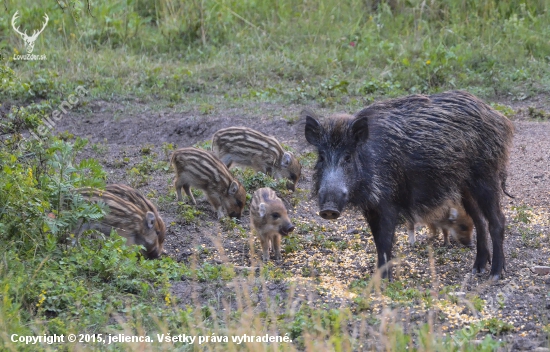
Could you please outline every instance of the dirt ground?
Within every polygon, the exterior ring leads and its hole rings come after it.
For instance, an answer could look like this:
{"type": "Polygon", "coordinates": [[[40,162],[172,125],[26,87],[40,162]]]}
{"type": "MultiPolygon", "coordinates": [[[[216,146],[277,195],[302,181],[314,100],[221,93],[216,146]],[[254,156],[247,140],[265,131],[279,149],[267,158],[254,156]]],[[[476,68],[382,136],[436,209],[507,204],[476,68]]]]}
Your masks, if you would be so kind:
{"type": "MultiPolygon", "coordinates": [[[[407,242],[404,226],[398,228],[398,241],[393,253],[399,260],[396,278],[406,286],[423,290],[452,286],[451,295],[459,298],[453,304],[438,304],[434,327],[442,334],[447,334],[479,320],[494,318],[513,324],[513,329],[495,338],[506,341],[509,350],[530,350],[548,346],[548,333],[543,330],[550,315],[550,276],[538,276],[529,270],[536,265],[550,266],[550,121],[536,121],[528,117],[527,108],[531,106],[548,111],[548,97],[542,96],[524,101],[503,101],[519,112],[513,119],[516,129],[507,185],[508,192],[516,198],[504,198],[507,226],[505,241],[506,269],[505,278],[493,286],[488,284],[486,275],[480,277],[470,274],[476,252],[455,244],[448,248],[444,247],[441,239],[429,245],[425,231],[418,235],[419,244],[412,249],[407,242]],[[474,309],[467,299],[476,294],[485,301],[483,310],[474,309]],[[432,254],[437,279],[435,283],[429,262],[432,254]]],[[[209,140],[215,131],[226,126],[244,125],[274,136],[294,149],[298,155],[311,151],[303,136],[303,124],[286,121],[291,117],[298,115],[303,106],[260,103],[244,107],[215,109],[207,114],[183,108],[156,108],[133,100],[118,102],[95,101],[66,116],[57,126],[57,130],[90,139],[90,145],[81,157],[93,157],[101,161],[108,173],[108,183],[130,183],[128,171],[143,160],[143,146],[150,144],[159,161],[168,161],[169,155],[161,147],[169,142],[182,147],[209,140]]],[[[291,298],[298,303],[302,301],[314,306],[342,307],[347,306],[357,309],[357,292],[350,289],[350,284],[373,274],[376,266],[376,252],[367,224],[358,212],[348,209],[338,221],[325,221],[317,215],[317,202],[309,196],[312,171],[310,166],[304,168],[304,176],[298,185],[300,191],[290,198],[298,203],[289,213],[296,225],[301,248],[283,254],[283,262],[277,264],[286,274],[284,279],[270,281],[261,287],[253,301],[261,306],[267,297],[291,298]],[[292,283],[297,291],[288,290],[292,283]]],[[[198,199],[198,209],[204,213],[195,221],[187,222],[181,217],[172,186],[173,172],[161,170],[150,173],[148,182],[138,188],[156,203],[168,229],[166,244],[167,255],[187,264],[195,260],[216,263],[228,261],[238,266],[258,265],[249,248],[248,210],[243,219],[244,235],[237,230],[223,230],[205,199],[198,199]]],[[[228,288],[182,281],[173,283],[173,291],[183,305],[192,303],[191,292],[198,289],[200,300],[210,301],[228,288]]],[[[416,303],[412,304],[396,299],[391,305],[407,330],[426,320],[428,307],[416,303]]],[[[388,305],[388,296],[373,293],[372,304],[366,309],[373,315],[382,319],[384,303],[388,305]]],[[[258,254],[259,243],[256,239],[253,247],[258,254]]],[[[317,109],[321,115],[328,115],[329,111],[317,109]]]]}

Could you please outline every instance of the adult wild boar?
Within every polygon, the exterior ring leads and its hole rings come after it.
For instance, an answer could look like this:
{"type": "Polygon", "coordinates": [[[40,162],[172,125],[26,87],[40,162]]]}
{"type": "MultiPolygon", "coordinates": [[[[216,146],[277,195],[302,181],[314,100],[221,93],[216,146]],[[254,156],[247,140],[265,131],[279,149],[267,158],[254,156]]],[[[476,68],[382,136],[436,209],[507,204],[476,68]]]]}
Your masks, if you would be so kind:
{"type": "MultiPolygon", "coordinates": [[[[360,111],[352,118],[343,117],[331,118],[322,123],[311,113],[305,111],[305,136],[308,142],[317,148],[318,156],[314,177],[314,191],[318,196],[321,217],[336,220],[348,203],[360,208],[371,228],[378,255],[378,268],[384,265],[392,258],[391,250],[395,228],[401,214],[410,221],[428,214],[449,199],[463,204],[467,213],[473,220],[477,230],[477,251],[473,273],[483,273],[490,257],[484,220],[488,223],[493,245],[493,256],[490,277],[496,281],[500,278],[505,262],[503,247],[505,221],[500,202],[506,179],[509,153],[513,135],[513,125],[507,118],[471,94],[460,90],[431,95],[413,95],[372,104],[360,111]]],[[[389,277],[391,271],[386,268],[382,274],[389,277]]]]}

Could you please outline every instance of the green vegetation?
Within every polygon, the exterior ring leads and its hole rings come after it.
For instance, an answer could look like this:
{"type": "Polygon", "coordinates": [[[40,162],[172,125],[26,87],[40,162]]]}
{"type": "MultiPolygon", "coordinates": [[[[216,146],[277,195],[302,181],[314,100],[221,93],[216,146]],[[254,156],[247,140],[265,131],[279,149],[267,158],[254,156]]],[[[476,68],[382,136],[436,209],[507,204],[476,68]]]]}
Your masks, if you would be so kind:
{"type": "Polygon", "coordinates": [[[170,104],[193,104],[200,113],[210,114],[220,99],[238,102],[244,99],[295,102],[315,101],[328,106],[336,103],[361,105],[379,96],[463,88],[483,96],[511,94],[521,98],[546,89],[550,84],[547,66],[550,55],[550,14],[545,0],[508,1],[502,2],[494,0],[464,1],[450,0],[427,3],[420,1],[369,1],[355,0],[343,3],[333,0],[306,2],[296,0],[247,2],[231,0],[222,1],[178,2],[171,0],[137,0],[90,3],[90,10],[84,1],[58,3],[6,0],[1,10],[0,32],[8,34],[0,46],[0,52],[7,64],[30,83],[6,88],[2,95],[29,101],[38,98],[51,99],[72,91],[78,85],[84,85],[93,97],[108,99],[114,95],[135,96],[151,101],[160,99],[170,104]],[[42,23],[44,11],[50,16],[48,27],[37,40],[34,53],[47,55],[46,61],[27,62],[13,61],[13,55],[24,52],[22,40],[13,33],[9,20],[16,9],[20,11],[19,23],[25,28],[42,23]],[[59,4],[67,7],[62,11],[59,4]]]}
{"type": "Polygon", "coordinates": [[[528,116],[533,119],[540,120],[546,120],[550,118],[550,114],[549,113],[545,111],[540,109],[536,109],[535,107],[530,106],[528,109],[528,116]]]}
{"type": "Polygon", "coordinates": [[[152,152],[152,145],[147,145],[141,148],[140,152],[142,155],[142,160],[126,171],[129,183],[134,187],[139,187],[148,184],[151,178],[151,173],[164,171],[165,172],[169,171],[170,167],[169,163],[160,159],[157,153],[152,152]]]}
{"type": "MultiPolygon", "coordinates": [[[[7,334],[31,335],[36,334],[64,334],[81,331],[94,333],[108,326],[121,328],[122,321],[111,321],[112,314],[127,314],[136,318],[135,322],[148,325],[156,323],[152,316],[158,314],[169,298],[170,280],[188,274],[188,268],[168,258],[156,261],[146,261],[139,255],[140,247],[127,247],[124,239],[114,234],[108,239],[75,238],[73,230],[80,221],[100,220],[106,210],[104,206],[87,204],[75,190],[79,187],[104,187],[105,173],[94,159],[84,159],[77,163],[75,158],[88,142],[78,138],[72,144],[46,134],[40,141],[33,139],[22,140],[21,132],[28,127],[40,127],[44,117],[40,104],[32,103],[23,108],[12,107],[9,113],[2,112],[2,135],[8,131],[10,137],[0,140],[0,167],[2,171],[0,179],[0,244],[4,250],[0,267],[0,298],[3,302],[0,309],[1,343],[2,350],[15,348],[7,334]]],[[[1,83],[19,87],[7,69],[0,78],[1,83]]]]}
{"type": "Polygon", "coordinates": [[[313,152],[307,152],[298,156],[298,159],[302,167],[312,168],[315,164],[317,160],[317,154],[313,152]]]}
{"type": "Polygon", "coordinates": [[[210,140],[205,140],[205,141],[194,144],[193,147],[209,151],[213,150],[212,149],[212,141],[210,140]]]}
{"type": "Polygon", "coordinates": [[[279,193],[286,194],[288,193],[286,186],[286,179],[279,179],[277,180],[268,175],[267,175],[262,172],[257,172],[249,168],[242,169],[238,168],[234,168],[230,170],[238,179],[242,184],[249,194],[253,194],[255,190],[265,187],[269,187],[275,190],[279,193]]]}
{"type": "Polygon", "coordinates": [[[511,210],[515,211],[515,215],[513,219],[514,223],[515,222],[526,224],[530,224],[532,216],[531,212],[533,210],[528,206],[524,204],[517,206],[512,206],[511,210]]]}
{"type": "Polygon", "coordinates": [[[197,222],[199,217],[204,214],[202,211],[198,210],[196,206],[194,205],[189,205],[182,202],[178,202],[179,213],[182,218],[183,218],[184,222],[188,224],[195,223],[197,222]]]}

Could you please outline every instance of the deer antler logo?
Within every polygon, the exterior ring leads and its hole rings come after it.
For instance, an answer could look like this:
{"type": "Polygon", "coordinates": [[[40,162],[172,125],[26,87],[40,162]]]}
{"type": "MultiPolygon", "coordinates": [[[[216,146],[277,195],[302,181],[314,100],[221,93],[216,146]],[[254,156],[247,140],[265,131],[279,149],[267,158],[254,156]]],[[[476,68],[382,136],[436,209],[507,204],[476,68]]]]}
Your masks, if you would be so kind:
{"type": "Polygon", "coordinates": [[[45,28],[47,24],[49,19],[46,13],[44,16],[45,22],[44,21],[43,27],[39,30],[34,30],[32,36],[27,36],[26,31],[23,33],[18,30],[19,26],[17,28],[15,23],[18,18],[18,11],[16,11],[12,18],[11,24],[15,31],[20,35],[21,35],[25,43],[25,47],[28,54],[31,54],[34,48],[34,44],[39,34],[41,34],[45,28]]]}

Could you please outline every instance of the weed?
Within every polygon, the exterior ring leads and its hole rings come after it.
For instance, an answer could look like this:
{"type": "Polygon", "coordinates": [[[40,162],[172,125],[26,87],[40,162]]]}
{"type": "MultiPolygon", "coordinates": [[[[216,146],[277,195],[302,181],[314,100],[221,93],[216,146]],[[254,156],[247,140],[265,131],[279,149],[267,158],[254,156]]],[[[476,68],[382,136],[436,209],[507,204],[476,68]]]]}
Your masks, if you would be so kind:
{"type": "Polygon", "coordinates": [[[349,248],[349,245],[347,241],[343,240],[341,241],[339,241],[335,242],[335,246],[338,250],[342,250],[342,251],[349,248]]]}
{"type": "Polygon", "coordinates": [[[271,188],[275,190],[279,193],[287,193],[286,180],[284,179],[275,180],[275,179],[261,172],[255,172],[254,170],[247,168],[245,169],[235,168],[230,170],[239,180],[244,186],[248,193],[252,194],[256,190],[260,188],[267,187],[271,188]]]}
{"type": "Polygon", "coordinates": [[[364,94],[371,94],[379,96],[384,95],[391,93],[401,92],[401,87],[399,83],[394,83],[390,81],[381,81],[377,79],[373,79],[364,83],[360,89],[360,92],[364,94]]]}
{"type": "Polygon", "coordinates": [[[316,233],[321,230],[320,229],[320,228],[317,224],[305,221],[298,220],[294,220],[294,224],[296,229],[294,233],[303,234],[316,233]]]}
{"type": "Polygon", "coordinates": [[[343,332],[341,327],[345,324],[349,315],[349,309],[344,308],[340,310],[336,309],[327,309],[317,310],[305,304],[302,304],[296,313],[291,317],[289,325],[287,329],[290,334],[291,339],[296,342],[299,346],[303,346],[305,341],[303,340],[307,337],[306,332],[316,329],[323,332],[324,337],[336,344],[342,337],[343,332]]]}
{"type": "Polygon", "coordinates": [[[417,289],[404,287],[403,282],[392,282],[387,285],[384,294],[390,298],[395,301],[411,301],[417,299],[421,297],[421,293],[417,289]]]}
{"type": "Polygon", "coordinates": [[[486,302],[478,296],[474,296],[470,298],[470,301],[477,312],[482,312],[485,306],[486,302]]]}
{"type": "Polygon", "coordinates": [[[127,174],[128,180],[131,186],[135,188],[139,188],[140,187],[148,184],[152,177],[145,173],[144,173],[137,168],[135,167],[134,167],[128,170],[127,169],[127,174]]]}
{"type": "Polygon", "coordinates": [[[512,206],[511,209],[516,212],[515,213],[513,220],[515,222],[520,222],[526,224],[527,224],[531,223],[531,219],[532,215],[531,213],[532,209],[526,205],[522,204],[523,205],[516,206],[512,206]]]}
{"type": "Polygon", "coordinates": [[[122,168],[127,165],[130,161],[130,158],[126,157],[123,157],[122,160],[116,160],[113,162],[113,166],[117,168],[122,168]]]}
{"type": "Polygon", "coordinates": [[[294,148],[284,143],[280,143],[282,147],[285,151],[290,152],[294,154],[295,154],[295,152],[294,148]]]}
{"type": "Polygon", "coordinates": [[[497,103],[491,103],[490,105],[496,110],[500,112],[509,118],[513,118],[516,114],[516,112],[513,108],[508,105],[497,103]]]}
{"type": "Polygon", "coordinates": [[[168,160],[171,154],[172,154],[176,147],[175,146],[173,143],[168,143],[166,142],[162,144],[162,148],[165,158],[165,160],[168,160]]]}
{"type": "Polygon", "coordinates": [[[491,334],[495,335],[499,335],[506,332],[514,331],[514,326],[511,324],[503,321],[496,318],[492,318],[487,320],[482,321],[482,326],[484,329],[488,329],[491,334]]]}
{"type": "Polygon", "coordinates": [[[178,202],[178,212],[182,217],[185,223],[188,224],[192,224],[196,223],[199,219],[198,218],[204,214],[202,211],[198,210],[196,206],[192,205],[189,205],[182,202],[178,202]]]}
{"type": "Polygon", "coordinates": [[[156,153],[147,155],[143,155],[141,161],[133,167],[138,170],[140,174],[146,175],[150,175],[157,171],[161,171],[168,172],[170,168],[170,164],[164,160],[157,161],[158,157],[156,153]]]}
{"type": "Polygon", "coordinates": [[[145,144],[139,150],[142,155],[148,155],[152,154],[155,147],[153,144],[145,144]]]}
{"type": "Polygon", "coordinates": [[[212,113],[215,107],[212,104],[204,103],[200,105],[199,108],[200,113],[204,115],[208,115],[208,114],[212,113]]]}
{"type": "Polygon", "coordinates": [[[540,248],[541,246],[541,240],[543,237],[543,235],[532,229],[526,228],[521,228],[520,227],[519,232],[521,235],[521,240],[522,244],[526,247],[533,248],[540,248]]]}
{"type": "Polygon", "coordinates": [[[361,312],[362,311],[366,311],[371,309],[372,307],[372,303],[370,299],[366,297],[360,296],[358,296],[353,299],[354,302],[357,306],[357,311],[361,312]]]}
{"type": "Polygon", "coordinates": [[[317,154],[314,152],[307,152],[298,156],[298,159],[300,163],[303,167],[310,168],[314,166],[316,164],[317,160],[317,154]]]}
{"type": "Polygon", "coordinates": [[[228,217],[223,217],[220,221],[221,226],[224,232],[233,232],[236,230],[241,237],[246,237],[246,230],[241,226],[240,221],[234,218],[228,217]]]}
{"type": "Polygon", "coordinates": [[[194,144],[193,147],[209,151],[213,150],[212,149],[212,141],[210,140],[204,140],[206,141],[199,142],[194,144]]]}
{"type": "Polygon", "coordinates": [[[204,263],[203,265],[191,271],[188,275],[193,278],[197,279],[198,281],[205,282],[209,281],[222,280],[227,281],[233,279],[235,276],[235,272],[232,266],[228,265],[215,265],[208,263],[204,263]]]}
{"type": "Polygon", "coordinates": [[[292,233],[288,236],[283,237],[282,241],[282,245],[285,251],[285,253],[290,253],[299,251],[303,250],[303,244],[301,243],[301,239],[295,234],[292,233]]]}
{"type": "Polygon", "coordinates": [[[93,152],[99,155],[105,155],[108,151],[108,145],[106,144],[107,140],[105,138],[104,143],[101,143],[99,142],[91,145],[91,148],[93,152]]]}
{"type": "Polygon", "coordinates": [[[283,115],[282,118],[290,125],[294,124],[299,121],[300,117],[300,116],[296,114],[297,115],[283,115]]]}
{"type": "Polygon", "coordinates": [[[371,277],[367,276],[365,278],[353,280],[349,285],[350,290],[355,293],[359,293],[363,291],[364,291],[364,289],[368,287],[370,278],[371,277]]]}
{"type": "Polygon", "coordinates": [[[289,277],[289,273],[285,272],[283,269],[276,267],[272,262],[268,262],[262,266],[261,273],[262,277],[263,277],[267,280],[271,280],[275,282],[282,282],[285,278],[289,277]]]}
{"type": "Polygon", "coordinates": [[[69,131],[65,131],[58,134],[58,138],[64,141],[69,141],[74,139],[75,138],[74,134],[67,132],[69,131]]]}
{"type": "Polygon", "coordinates": [[[550,119],[550,114],[545,111],[540,109],[535,109],[537,108],[531,106],[529,107],[528,108],[528,116],[533,119],[539,120],[543,120],[550,119]]]}

